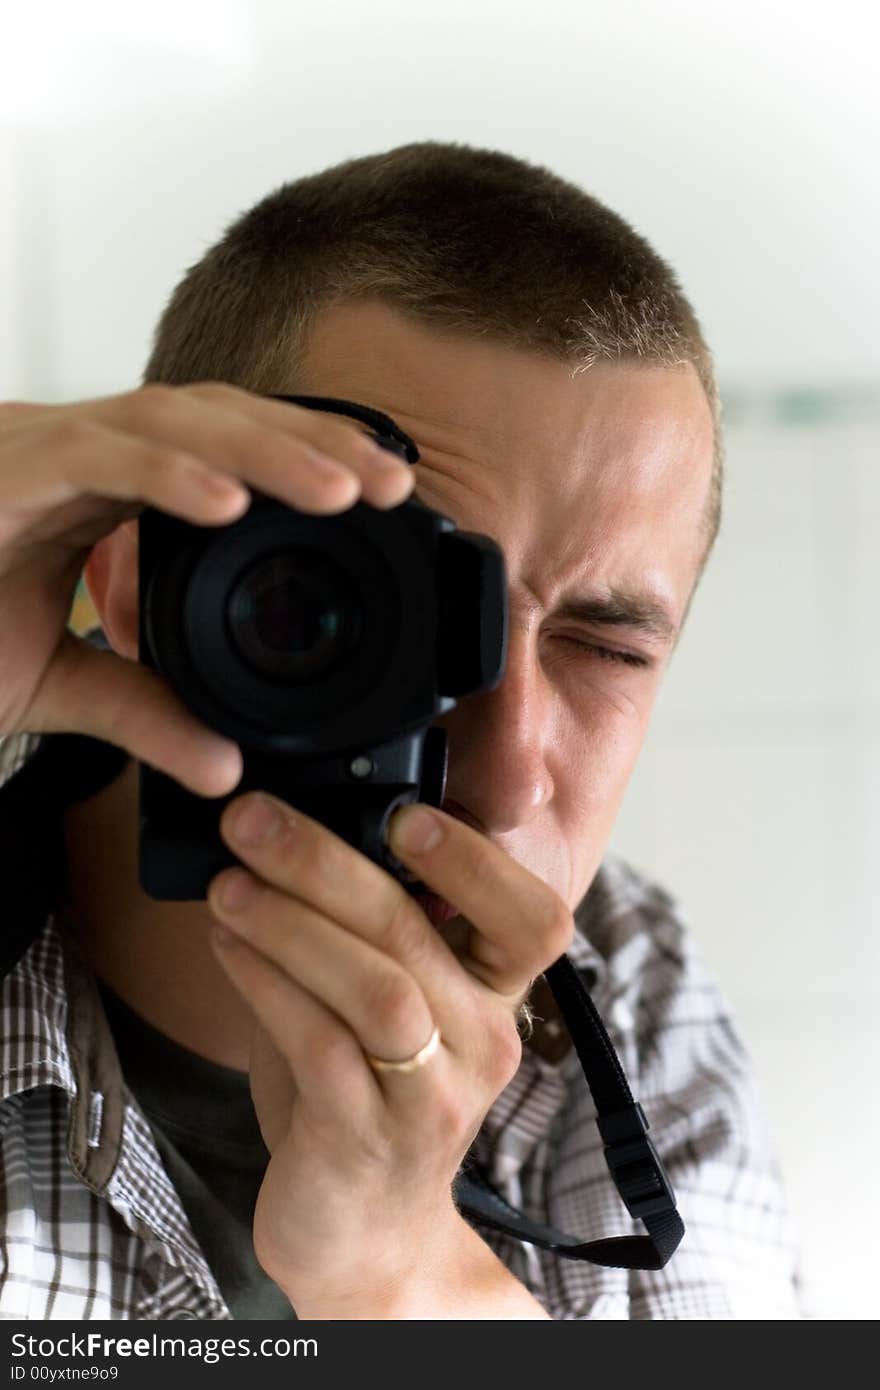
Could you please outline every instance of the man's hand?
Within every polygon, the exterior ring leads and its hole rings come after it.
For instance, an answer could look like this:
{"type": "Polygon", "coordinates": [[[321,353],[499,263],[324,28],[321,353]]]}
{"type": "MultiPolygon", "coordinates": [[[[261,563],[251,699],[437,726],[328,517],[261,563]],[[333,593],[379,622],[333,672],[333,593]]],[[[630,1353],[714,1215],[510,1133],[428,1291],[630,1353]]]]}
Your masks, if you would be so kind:
{"type": "Polygon", "coordinates": [[[193,525],[218,527],[238,521],[250,504],[250,487],[310,514],[331,515],[345,511],[361,499],[384,509],[401,504],[414,485],[413,472],[351,423],[219,383],[209,382],[177,387],[152,385],[116,396],[64,405],[0,403],[0,734],[57,732],[86,734],[118,746],[202,796],[214,797],[231,791],[241,780],[242,760],[238,745],[201,722],[159,673],[114,651],[98,651],[67,626],[77,582],[95,547],[150,506],[193,525]]]}
{"type": "Polygon", "coordinates": [[[286,1293],[301,1317],[546,1317],[460,1216],[450,1195],[454,1176],[493,1101],[512,1077],[522,1055],[515,1014],[532,980],[567,948],[573,931],[572,915],[553,891],[475,830],[434,808],[408,808],[395,815],[388,840],[393,853],[465,917],[451,921],[446,940],[397,881],[322,825],[263,794],[241,797],[224,810],[222,836],[248,869],[227,869],[210,884],[209,905],[220,926],[213,934],[219,960],[257,1018],[250,1072],[255,1106],[271,1158],[255,1209],[254,1242],[259,1263],[286,1293]],[[373,1070],[366,1055],[392,1061],[409,1058],[425,1045],[437,1025],[441,1046],[423,1066],[409,1073],[373,1070]],[[246,835],[244,810],[275,811],[279,819],[260,843],[246,835]]]}

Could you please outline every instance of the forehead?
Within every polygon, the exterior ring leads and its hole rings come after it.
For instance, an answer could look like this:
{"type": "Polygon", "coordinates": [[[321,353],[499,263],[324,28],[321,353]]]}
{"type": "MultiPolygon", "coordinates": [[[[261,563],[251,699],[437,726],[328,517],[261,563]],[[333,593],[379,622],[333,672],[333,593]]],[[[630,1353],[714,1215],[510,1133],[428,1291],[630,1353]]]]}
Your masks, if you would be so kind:
{"type": "Polygon", "coordinates": [[[428,504],[446,508],[460,523],[483,529],[502,541],[510,562],[537,569],[548,583],[561,582],[583,562],[613,583],[633,584],[636,570],[652,570],[682,595],[682,612],[703,553],[703,525],[711,472],[713,427],[710,409],[693,366],[670,369],[628,362],[601,362],[580,371],[547,355],[437,329],[374,300],[336,305],[321,312],[312,330],[295,390],[347,397],[386,411],[417,440],[424,460],[419,469],[419,493],[428,504]]]}

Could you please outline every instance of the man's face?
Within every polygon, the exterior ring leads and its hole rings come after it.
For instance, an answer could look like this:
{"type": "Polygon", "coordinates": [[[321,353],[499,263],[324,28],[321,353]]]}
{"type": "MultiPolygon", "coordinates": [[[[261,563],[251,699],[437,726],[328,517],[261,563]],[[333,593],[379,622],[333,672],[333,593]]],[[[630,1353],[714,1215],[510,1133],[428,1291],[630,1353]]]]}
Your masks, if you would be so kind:
{"type": "Polygon", "coordinates": [[[350,399],[387,412],[416,440],[421,453],[415,492],[420,500],[452,518],[460,528],[490,535],[504,552],[509,577],[510,629],[506,673],[495,691],[468,698],[439,723],[448,731],[450,757],[445,809],[470,823],[557,891],[572,910],[581,900],[599,863],[644,736],[660,679],[685,612],[705,546],[703,524],[711,472],[713,433],[709,406],[694,370],[602,363],[572,377],[571,368],[546,356],[439,332],[374,301],[336,305],[319,316],[292,391],[350,399]]]}

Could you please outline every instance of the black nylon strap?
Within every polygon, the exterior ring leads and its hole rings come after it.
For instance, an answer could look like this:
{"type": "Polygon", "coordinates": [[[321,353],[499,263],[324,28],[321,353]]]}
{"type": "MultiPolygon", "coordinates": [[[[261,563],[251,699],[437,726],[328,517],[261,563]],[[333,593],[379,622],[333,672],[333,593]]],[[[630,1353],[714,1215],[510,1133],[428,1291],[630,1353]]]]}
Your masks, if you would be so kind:
{"type": "Polygon", "coordinates": [[[458,1208],[477,1223],[569,1258],[605,1266],[638,1269],[661,1269],[668,1261],[684,1236],[684,1225],[675,1207],[675,1198],[664,1168],[647,1133],[648,1123],[641,1108],[633,1099],[626,1077],[599,1015],[575,967],[564,955],[544,973],[571,1035],[597,1110],[597,1124],[605,1142],[605,1159],[618,1192],[632,1218],[641,1219],[649,1235],[616,1237],[587,1242],[518,1213],[497,1191],[479,1168],[464,1169],[455,1180],[454,1193],[458,1208]]]}
{"type": "Polygon", "coordinates": [[[463,1213],[479,1225],[551,1251],[562,1257],[609,1267],[651,1270],[660,1269],[666,1264],[680,1242],[684,1229],[680,1216],[674,1209],[669,1214],[643,1219],[649,1235],[619,1237],[583,1242],[552,1227],[534,1221],[512,1207],[488,1182],[482,1173],[471,1171],[459,1174],[454,1187],[455,1203],[463,1213]]]}
{"type": "Polygon", "coordinates": [[[374,434],[379,441],[394,444],[394,450],[411,464],[419,461],[420,453],[414,440],[399,427],[391,417],[371,407],[341,399],[310,396],[275,394],[270,398],[303,406],[314,410],[348,415],[372,426],[374,434]]]}

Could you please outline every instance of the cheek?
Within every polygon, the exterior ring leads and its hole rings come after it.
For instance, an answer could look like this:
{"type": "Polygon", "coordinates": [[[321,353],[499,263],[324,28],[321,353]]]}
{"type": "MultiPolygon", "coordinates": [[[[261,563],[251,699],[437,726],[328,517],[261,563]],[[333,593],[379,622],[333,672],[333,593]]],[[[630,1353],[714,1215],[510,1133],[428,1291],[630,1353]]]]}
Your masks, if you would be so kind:
{"type": "Polygon", "coordinates": [[[642,746],[650,717],[650,707],[629,699],[593,698],[567,707],[554,742],[555,753],[554,780],[556,805],[561,818],[568,822],[573,838],[581,836],[604,843],[609,834],[642,746]]]}
{"type": "Polygon", "coordinates": [[[563,894],[571,911],[575,910],[587,891],[602,861],[642,742],[643,732],[634,718],[626,719],[619,717],[596,723],[588,734],[582,730],[568,742],[568,756],[561,760],[555,784],[554,807],[557,827],[568,849],[567,886],[563,894]]]}

